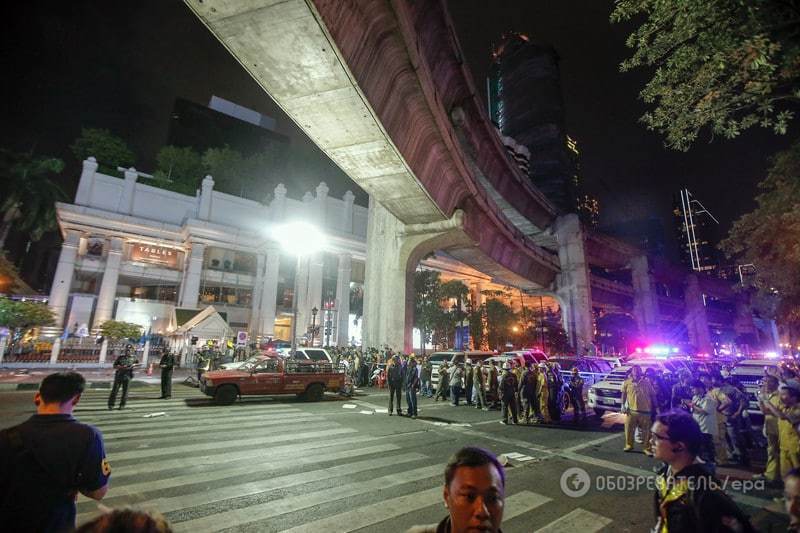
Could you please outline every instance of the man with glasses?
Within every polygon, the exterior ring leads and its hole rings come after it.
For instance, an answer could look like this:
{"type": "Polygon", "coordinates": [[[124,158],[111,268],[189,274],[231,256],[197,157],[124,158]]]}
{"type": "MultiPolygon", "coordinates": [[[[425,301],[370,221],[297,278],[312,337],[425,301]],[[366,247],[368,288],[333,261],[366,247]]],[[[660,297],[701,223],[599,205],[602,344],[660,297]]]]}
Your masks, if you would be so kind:
{"type": "Polygon", "coordinates": [[[657,523],[653,531],[660,533],[707,531],[726,531],[749,532],[754,531],[747,517],[723,490],[721,484],[715,480],[708,468],[698,457],[703,447],[703,435],[699,426],[689,413],[681,411],[672,411],[658,416],[651,429],[654,456],[666,464],[659,472],[656,480],[655,513],[657,523]]]}

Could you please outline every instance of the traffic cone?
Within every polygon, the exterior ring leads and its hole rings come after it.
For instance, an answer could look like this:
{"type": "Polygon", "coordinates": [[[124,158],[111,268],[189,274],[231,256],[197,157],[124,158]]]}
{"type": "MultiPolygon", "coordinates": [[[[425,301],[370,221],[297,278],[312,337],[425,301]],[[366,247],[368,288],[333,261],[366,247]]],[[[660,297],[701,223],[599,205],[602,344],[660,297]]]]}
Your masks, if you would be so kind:
{"type": "Polygon", "coordinates": [[[147,373],[146,371],[147,376],[152,376],[153,372],[153,363],[150,363],[149,367],[148,365],[147,373]]]}

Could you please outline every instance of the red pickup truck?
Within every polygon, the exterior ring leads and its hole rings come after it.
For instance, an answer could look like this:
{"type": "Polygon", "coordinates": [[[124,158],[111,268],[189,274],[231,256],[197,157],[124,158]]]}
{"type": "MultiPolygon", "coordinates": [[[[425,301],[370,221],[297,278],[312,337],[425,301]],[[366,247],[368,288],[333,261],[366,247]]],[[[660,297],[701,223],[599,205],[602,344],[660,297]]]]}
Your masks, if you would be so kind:
{"type": "Polygon", "coordinates": [[[231,405],[239,396],[250,395],[270,395],[293,394],[307,401],[322,401],[325,390],[337,392],[345,387],[346,373],[331,362],[324,362],[289,360],[265,356],[256,359],[235,370],[218,370],[204,373],[200,381],[200,389],[206,395],[214,398],[216,404],[231,405]]]}

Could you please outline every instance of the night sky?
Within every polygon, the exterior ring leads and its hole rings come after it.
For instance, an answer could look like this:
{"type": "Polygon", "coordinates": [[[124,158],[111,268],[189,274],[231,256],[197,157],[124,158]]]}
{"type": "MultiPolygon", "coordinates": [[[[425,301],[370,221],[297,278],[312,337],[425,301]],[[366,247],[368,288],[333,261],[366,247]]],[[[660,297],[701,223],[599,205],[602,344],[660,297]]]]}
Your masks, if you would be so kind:
{"type": "MultiPolygon", "coordinates": [[[[365,204],[367,197],[320,153],[285,116],[179,0],[146,0],[134,3],[87,1],[56,2],[34,1],[18,3],[3,35],[4,100],[0,146],[59,156],[69,164],[64,182],[76,182],[79,170],[67,147],[83,127],[106,127],[129,141],[137,154],[137,168],[146,172],[153,170],[155,152],[166,143],[168,122],[176,96],[206,105],[213,94],[278,119],[278,131],[290,137],[295,151],[286,175],[274,178],[285,183],[295,198],[324,179],[331,188],[331,195],[341,196],[348,188],[358,193],[358,203],[365,204]]],[[[778,138],[765,131],[750,131],[735,141],[717,140],[710,144],[706,134],[688,154],[666,150],[657,134],[648,131],[637,121],[645,108],[636,95],[649,74],[644,71],[621,74],[617,64],[630,54],[623,42],[631,28],[608,23],[612,2],[599,0],[517,1],[449,0],[449,6],[477,87],[483,92],[492,43],[505,31],[520,31],[541,42],[552,44],[559,53],[568,132],[579,142],[583,184],[601,200],[601,225],[656,215],[664,217],[667,232],[673,231],[670,212],[672,195],[687,185],[719,220],[723,234],[735,218],[752,208],[756,184],[765,174],[769,155],[788,145],[792,135],[778,138]]]]}

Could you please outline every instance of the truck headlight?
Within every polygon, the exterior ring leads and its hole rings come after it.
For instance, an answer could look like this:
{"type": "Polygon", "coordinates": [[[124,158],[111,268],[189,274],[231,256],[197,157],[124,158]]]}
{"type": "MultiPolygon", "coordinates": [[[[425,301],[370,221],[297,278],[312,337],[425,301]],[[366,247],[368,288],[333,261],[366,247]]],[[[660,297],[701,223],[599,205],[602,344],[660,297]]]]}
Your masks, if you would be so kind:
{"type": "Polygon", "coordinates": [[[213,381],[209,379],[206,379],[204,382],[206,386],[211,387],[209,386],[213,386],[213,381]]]}
{"type": "Polygon", "coordinates": [[[595,388],[590,388],[588,392],[593,395],[596,394],[595,388]]]}

